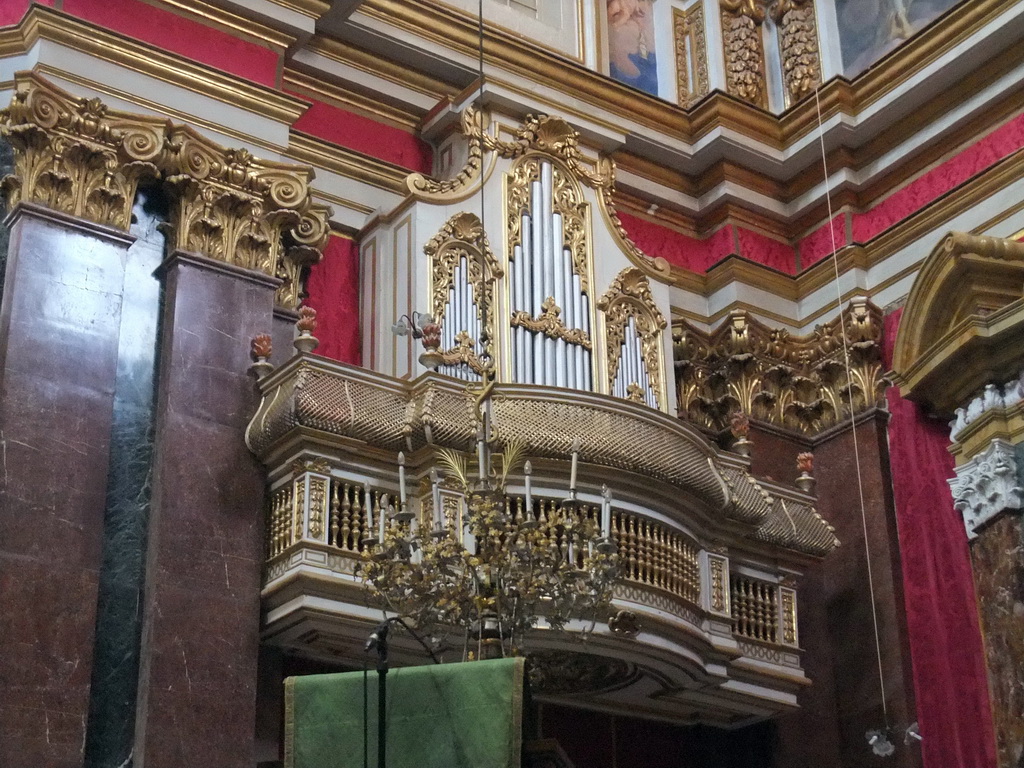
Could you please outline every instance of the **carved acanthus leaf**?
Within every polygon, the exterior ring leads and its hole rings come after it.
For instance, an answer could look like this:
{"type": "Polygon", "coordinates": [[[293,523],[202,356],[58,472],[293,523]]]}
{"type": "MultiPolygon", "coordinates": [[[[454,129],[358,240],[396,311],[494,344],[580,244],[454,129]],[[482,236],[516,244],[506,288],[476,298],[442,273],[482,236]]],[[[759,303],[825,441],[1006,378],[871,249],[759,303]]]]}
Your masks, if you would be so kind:
{"type": "Polygon", "coordinates": [[[34,74],[20,74],[16,80],[14,96],[9,107],[0,113],[0,134],[14,148],[15,172],[2,180],[2,187],[11,208],[21,202],[40,204],[58,211],[104,225],[127,230],[130,224],[131,209],[139,182],[147,178],[155,178],[165,150],[166,121],[109,110],[99,99],[74,98],[34,74]]]}
{"type": "Polygon", "coordinates": [[[969,539],[978,536],[977,529],[1006,510],[1018,511],[1024,508],[1024,491],[1018,483],[1018,466],[1014,446],[1000,439],[993,439],[988,448],[968,462],[955,468],[956,476],[949,481],[955,508],[962,514],[969,539]]]}
{"type": "Polygon", "coordinates": [[[757,419],[810,434],[817,432],[848,416],[880,405],[889,382],[881,371],[881,311],[864,299],[854,299],[842,317],[817,327],[807,336],[794,336],[785,329],[769,327],[742,311],[733,312],[725,323],[709,334],[682,322],[673,328],[673,351],[680,416],[717,431],[726,428],[730,414],[740,410],[757,419]],[[847,377],[843,335],[844,324],[851,370],[847,377]]]}

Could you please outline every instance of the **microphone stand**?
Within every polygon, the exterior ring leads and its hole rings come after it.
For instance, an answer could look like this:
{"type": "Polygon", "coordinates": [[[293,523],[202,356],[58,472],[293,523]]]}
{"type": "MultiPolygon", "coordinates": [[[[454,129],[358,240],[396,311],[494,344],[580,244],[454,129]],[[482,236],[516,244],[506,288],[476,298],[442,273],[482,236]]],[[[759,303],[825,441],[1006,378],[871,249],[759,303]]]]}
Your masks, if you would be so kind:
{"type": "Polygon", "coordinates": [[[388,636],[392,622],[401,624],[409,633],[427,652],[435,664],[441,663],[435,653],[419,634],[412,629],[400,615],[386,619],[377,626],[371,634],[365,646],[366,651],[373,649],[377,650],[378,694],[378,768],[386,768],[386,677],[389,669],[388,656],[388,636]]]}
{"type": "Polygon", "coordinates": [[[386,678],[388,671],[388,635],[390,628],[391,620],[385,620],[372,633],[366,645],[366,650],[376,649],[377,655],[378,691],[377,762],[378,768],[386,768],[386,678]]]}

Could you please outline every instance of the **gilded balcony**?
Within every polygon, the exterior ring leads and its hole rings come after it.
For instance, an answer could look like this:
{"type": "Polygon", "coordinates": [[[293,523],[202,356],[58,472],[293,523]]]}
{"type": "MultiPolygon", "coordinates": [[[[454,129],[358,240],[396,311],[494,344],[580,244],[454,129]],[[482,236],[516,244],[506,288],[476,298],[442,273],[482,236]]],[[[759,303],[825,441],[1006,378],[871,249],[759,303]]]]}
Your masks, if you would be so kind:
{"type": "MultiPolygon", "coordinates": [[[[802,669],[797,623],[799,574],[838,545],[831,527],[814,511],[812,495],[753,478],[743,457],[717,450],[697,429],[647,405],[600,394],[532,385],[497,384],[490,402],[498,441],[523,441],[533,466],[531,507],[525,507],[523,477],[512,477],[505,488],[512,513],[544,523],[564,494],[572,442],[580,440],[579,516],[597,516],[604,484],[614,489],[611,532],[618,549],[620,576],[608,616],[600,616],[585,642],[573,639],[583,622],[570,623],[568,633],[535,631],[527,649],[536,661],[538,695],[544,699],[678,721],[733,726],[772,716],[795,706],[797,692],[809,682],[802,669]]],[[[247,444],[266,466],[268,479],[267,556],[263,590],[264,640],[303,654],[361,667],[366,637],[381,613],[358,577],[363,554],[374,534],[367,523],[367,504],[377,513],[383,494],[397,494],[396,454],[404,451],[412,508],[420,514],[432,503],[429,476],[440,448],[468,449],[476,437],[474,402],[463,382],[432,373],[406,381],[302,353],[259,381],[263,400],[247,431],[247,444]]],[[[418,663],[417,646],[399,637],[392,652],[397,663],[418,663]]],[[[440,502],[456,514],[462,502],[455,488],[442,485],[440,502]]]]}

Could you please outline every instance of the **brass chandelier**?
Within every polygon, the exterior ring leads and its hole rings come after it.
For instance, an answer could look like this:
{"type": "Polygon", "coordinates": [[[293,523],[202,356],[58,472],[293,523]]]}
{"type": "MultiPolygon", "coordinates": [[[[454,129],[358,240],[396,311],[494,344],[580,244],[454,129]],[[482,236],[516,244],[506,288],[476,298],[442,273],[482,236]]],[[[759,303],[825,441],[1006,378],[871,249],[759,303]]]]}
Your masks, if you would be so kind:
{"type": "Polygon", "coordinates": [[[608,607],[618,572],[616,546],[611,537],[611,494],[605,487],[600,506],[582,504],[577,497],[576,478],[580,444],[574,443],[568,497],[558,502],[533,497],[530,461],[522,467],[526,493],[514,498],[507,491],[508,474],[519,466],[524,454],[523,444],[509,439],[500,454],[491,450],[497,441],[486,404],[490,386],[485,377],[477,405],[478,429],[475,455],[440,448],[436,460],[447,476],[443,479],[436,469],[430,472],[430,496],[413,512],[406,496],[405,457],[399,453],[399,500],[383,499],[373,529],[377,535],[366,542],[361,575],[370,591],[388,612],[412,620],[417,631],[442,649],[461,639],[464,658],[491,658],[523,653],[526,634],[538,627],[564,631],[572,618],[582,620],[577,636],[585,636],[594,628],[599,611],[608,607]],[[442,481],[448,490],[458,489],[458,504],[442,504],[442,481]]]}

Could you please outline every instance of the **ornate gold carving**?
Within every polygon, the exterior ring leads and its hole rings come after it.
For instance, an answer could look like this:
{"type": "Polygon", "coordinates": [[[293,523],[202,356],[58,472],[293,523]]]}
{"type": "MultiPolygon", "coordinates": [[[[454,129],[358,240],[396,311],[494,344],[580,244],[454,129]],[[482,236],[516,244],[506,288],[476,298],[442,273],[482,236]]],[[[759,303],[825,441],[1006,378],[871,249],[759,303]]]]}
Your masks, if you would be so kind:
{"type": "Polygon", "coordinates": [[[441,353],[439,365],[457,365],[464,364],[480,376],[484,370],[484,365],[474,350],[476,343],[465,331],[461,331],[456,337],[456,343],[454,347],[441,353]]]}
{"type": "Polygon", "coordinates": [[[98,99],[75,98],[33,75],[18,75],[11,105],[0,113],[0,135],[7,139],[15,150],[15,170],[0,185],[11,207],[21,202],[37,203],[70,215],[124,230],[128,229],[137,186],[140,181],[157,177],[159,164],[164,154],[165,121],[110,110],[98,99]]]}
{"type": "Polygon", "coordinates": [[[326,210],[314,208],[310,200],[308,186],[313,174],[311,169],[257,159],[244,149],[228,149],[214,143],[187,127],[176,127],[168,138],[168,146],[175,157],[176,172],[167,176],[166,183],[173,193],[171,213],[169,247],[197,253],[231,264],[277,276],[284,281],[279,290],[279,304],[295,307],[299,298],[298,276],[302,265],[320,258],[316,246],[326,243],[326,210]],[[299,230],[299,244],[292,248],[285,248],[285,235],[299,230]]]}
{"type": "Polygon", "coordinates": [[[325,521],[328,515],[327,479],[320,477],[309,477],[309,533],[312,538],[319,540],[323,539],[325,521]]]}
{"type": "MultiPolygon", "coordinates": [[[[451,217],[442,228],[423,248],[431,263],[431,313],[438,327],[443,324],[449,293],[453,285],[456,268],[465,257],[467,265],[467,276],[477,310],[477,317],[481,319],[481,306],[494,307],[494,281],[504,274],[490,247],[479,217],[472,212],[460,212],[451,217]]],[[[473,350],[476,340],[469,337],[463,329],[454,329],[460,332],[456,339],[456,346],[449,350],[442,350],[445,359],[443,364],[466,363],[478,374],[482,371],[482,363],[473,350]]],[[[487,317],[487,330],[489,338],[494,339],[493,313],[487,317]]]]}
{"type": "Polygon", "coordinates": [[[677,90],[677,100],[680,106],[689,106],[705,96],[709,90],[709,83],[703,5],[698,3],[688,11],[673,8],[673,20],[675,39],[677,90]]]}
{"type": "Polygon", "coordinates": [[[607,341],[608,380],[610,387],[615,379],[620,361],[627,323],[631,316],[634,320],[637,333],[641,343],[643,359],[646,365],[652,391],[659,406],[664,401],[661,333],[668,324],[653,299],[648,279],[639,269],[631,267],[624,270],[613,280],[607,291],[597,303],[597,307],[605,313],[607,341]]]}
{"type": "Polygon", "coordinates": [[[553,297],[547,297],[542,304],[542,313],[535,318],[531,318],[528,312],[522,311],[512,314],[511,327],[523,327],[530,331],[542,333],[552,338],[564,340],[568,343],[578,345],[590,350],[591,346],[589,335],[580,329],[567,329],[560,317],[562,309],[556,305],[553,297]]]}
{"type": "Polygon", "coordinates": [[[782,642],[789,645],[797,645],[797,639],[796,593],[793,589],[785,587],[780,587],[780,604],[782,628],[782,642]]]}
{"type": "Polygon", "coordinates": [[[329,209],[312,202],[309,191],[312,168],[260,160],[243,150],[222,147],[185,126],[111,110],[97,99],[76,99],[32,73],[17,75],[15,95],[11,105],[0,113],[0,132],[15,147],[15,173],[2,182],[10,204],[33,201],[74,216],[127,230],[138,184],[144,179],[163,180],[172,193],[172,215],[167,227],[170,249],[186,250],[283,279],[276,302],[291,309],[299,304],[301,268],[318,261],[327,238],[329,209]]]}
{"type": "Polygon", "coordinates": [[[466,163],[452,179],[438,180],[421,173],[411,173],[405,181],[409,191],[417,198],[434,202],[452,203],[459,202],[474,191],[474,183],[481,178],[483,157],[481,138],[483,134],[486,117],[482,112],[472,107],[467,107],[462,113],[460,125],[462,134],[467,137],[468,153],[466,163]]]}
{"type": "Polygon", "coordinates": [[[765,73],[764,48],[761,35],[765,14],[762,0],[720,0],[727,87],[729,93],[753,105],[764,108],[768,107],[765,73]]]}
{"type": "Polygon", "coordinates": [[[810,93],[822,81],[817,28],[814,4],[811,0],[775,0],[768,9],[779,30],[779,48],[781,53],[783,73],[786,89],[787,105],[794,104],[810,93]]]}
{"type": "Polygon", "coordinates": [[[709,335],[683,322],[673,328],[674,354],[680,416],[716,430],[725,428],[730,414],[740,410],[759,420],[808,433],[818,432],[855,413],[880,405],[888,382],[881,369],[881,311],[864,299],[854,299],[841,317],[818,327],[809,336],[792,336],[784,329],[772,329],[740,310],[731,314],[729,320],[709,335]],[[844,321],[851,376],[848,380],[842,333],[844,321]]]}
{"type": "Polygon", "coordinates": [[[608,623],[609,628],[614,634],[629,638],[635,638],[641,630],[642,626],[636,613],[635,612],[623,609],[618,611],[615,615],[609,618],[608,623]]]}
{"type": "MultiPolygon", "coordinates": [[[[570,250],[573,272],[580,278],[581,290],[585,293],[590,294],[589,255],[587,240],[589,216],[589,207],[575,178],[581,165],[574,142],[564,145],[551,140],[531,143],[526,146],[563,147],[556,153],[553,149],[548,156],[563,160],[569,167],[569,171],[557,162],[552,162],[552,208],[555,213],[561,214],[563,226],[563,245],[570,250]],[[571,164],[565,157],[576,158],[571,164]]],[[[540,179],[542,155],[532,154],[518,161],[507,176],[506,187],[507,245],[509,253],[513,253],[515,246],[521,244],[521,226],[523,214],[530,210],[532,182],[540,179]]],[[[520,144],[508,144],[509,151],[518,148],[520,144]]],[[[557,122],[567,126],[562,120],[557,122]]]]}
{"type": "Polygon", "coordinates": [[[727,582],[726,559],[709,555],[708,559],[710,583],[710,606],[713,611],[723,614],[730,614],[729,592],[727,582]]]}

